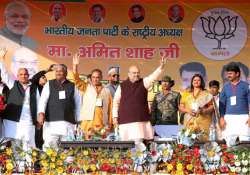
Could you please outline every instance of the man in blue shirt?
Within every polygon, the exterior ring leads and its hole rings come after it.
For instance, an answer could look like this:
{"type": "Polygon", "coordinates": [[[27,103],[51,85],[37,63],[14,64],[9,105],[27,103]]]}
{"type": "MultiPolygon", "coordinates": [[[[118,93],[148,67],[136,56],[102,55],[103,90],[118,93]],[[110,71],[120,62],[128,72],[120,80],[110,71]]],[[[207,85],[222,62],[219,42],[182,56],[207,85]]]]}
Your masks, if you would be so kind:
{"type": "Polygon", "coordinates": [[[229,81],[225,84],[221,93],[220,94],[219,110],[220,112],[220,126],[223,130],[223,137],[230,146],[235,143],[237,137],[242,136],[250,136],[250,117],[249,113],[250,105],[250,92],[248,83],[240,80],[240,68],[236,63],[232,62],[227,65],[226,69],[227,77],[229,81]]]}

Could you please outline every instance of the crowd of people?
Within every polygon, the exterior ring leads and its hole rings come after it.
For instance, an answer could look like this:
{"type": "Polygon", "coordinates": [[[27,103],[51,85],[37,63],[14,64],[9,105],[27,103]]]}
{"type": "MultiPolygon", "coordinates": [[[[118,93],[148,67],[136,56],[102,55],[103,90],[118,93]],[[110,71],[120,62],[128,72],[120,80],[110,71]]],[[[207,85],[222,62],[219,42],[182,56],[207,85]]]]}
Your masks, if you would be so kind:
{"type": "Polygon", "coordinates": [[[53,146],[57,146],[59,140],[65,140],[69,133],[74,131],[75,125],[79,125],[84,134],[94,127],[102,128],[106,127],[115,128],[119,128],[119,138],[123,141],[134,141],[138,143],[149,140],[153,140],[155,136],[162,137],[166,136],[171,127],[180,124],[179,118],[183,118],[183,128],[200,129],[205,132],[201,139],[205,141],[209,140],[210,128],[212,127],[216,128],[217,134],[217,139],[223,139],[231,141],[235,140],[238,136],[250,136],[250,117],[249,113],[250,105],[250,95],[249,84],[240,79],[241,72],[239,66],[234,62],[229,63],[225,68],[228,81],[224,85],[220,93],[220,83],[215,80],[209,81],[209,90],[206,89],[204,79],[202,75],[198,74],[193,75],[189,86],[191,87],[182,92],[178,92],[171,89],[175,84],[171,77],[166,75],[161,78],[161,91],[156,94],[151,105],[149,107],[147,97],[148,91],[152,86],[154,82],[158,80],[164,70],[166,63],[166,59],[162,57],[159,65],[153,73],[143,79],[140,75],[140,69],[134,65],[129,67],[127,80],[120,82],[119,77],[119,70],[116,68],[111,68],[108,72],[109,82],[106,86],[101,83],[103,77],[101,69],[93,69],[87,79],[82,80],[79,75],[78,68],[80,64],[79,54],[74,55],[72,59],[74,83],[67,79],[67,67],[63,64],[59,64],[51,65],[48,69],[39,72],[29,79],[29,71],[25,68],[19,68],[16,81],[10,76],[5,66],[5,57],[7,50],[1,47],[0,52],[1,85],[0,83],[1,96],[0,100],[4,106],[1,110],[1,121],[0,125],[2,129],[1,137],[6,137],[21,140],[33,147],[44,148],[53,146]],[[46,72],[55,71],[55,79],[47,81],[46,72]]]}

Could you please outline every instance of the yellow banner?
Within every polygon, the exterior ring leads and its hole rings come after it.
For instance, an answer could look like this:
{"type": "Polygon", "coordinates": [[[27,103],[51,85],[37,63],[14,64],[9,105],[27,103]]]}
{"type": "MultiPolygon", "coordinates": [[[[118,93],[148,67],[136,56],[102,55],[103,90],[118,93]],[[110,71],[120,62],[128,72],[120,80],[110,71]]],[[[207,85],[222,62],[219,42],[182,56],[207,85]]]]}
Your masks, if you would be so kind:
{"type": "Polygon", "coordinates": [[[160,57],[163,55],[168,58],[165,74],[169,75],[176,80],[176,89],[182,89],[189,86],[191,77],[194,73],[201,73],[206,81],[214,79],[223,81],[223,66],[227,63],[233,61],[239,62],[244,80],[250,79],[248,67],[250,66],[249,55],[248,26],[250,21],[249,12],[250,4],[243,1],[224,1],[220,2],[212,1],[181,1],[177,3],[173,1],[96,1],[70,2],[56,2],[39,0],[33,1],[9,1],[3,0],[0,5],[1,17],[0,46],[8,48],[7,63],[14,76],[19,67],[27,67],[31,74],[46,68],[53,63],[65,63],[71,70],[72,64],[72,57],[76,52],[81,55],[80,73],[87,74],[94,68],[101,68],[106,78],[109,67],[119,67],[122,79],[126,79],[128,67],[133,64],[139,65],[143,76],[150,74],[159,64],[160,57]]]}

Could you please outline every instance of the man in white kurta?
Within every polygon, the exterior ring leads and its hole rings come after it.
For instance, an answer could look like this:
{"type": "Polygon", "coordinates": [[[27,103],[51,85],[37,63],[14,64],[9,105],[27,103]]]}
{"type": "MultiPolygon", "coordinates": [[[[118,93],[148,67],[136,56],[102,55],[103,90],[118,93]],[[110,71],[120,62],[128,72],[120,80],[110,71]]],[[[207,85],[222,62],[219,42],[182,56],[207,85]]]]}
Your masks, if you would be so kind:
{"type": "Polygon", "coordinates": [[[122,83],[118,88],[115,94],[113,104],[113,117],[114,123],[118,123],[119,127],[119,133],[120,139],[125,141],[128,140],[132,140],[136,142],[140,142],[145,139],[146,140],[153,139],[154,133],[153,128],[150,122],[150,117],[147,100],[147,90],[152,86],[154,81],[160,76],[166,63],[166,59],[162,58],[160,66],[150,75],[142,79],[140,77],[140,69],[136,66],[132,66],[129,68],[128,79],[122,83]]]}
{"type": "Polygon", "coordinates": [[[4,60],[5,55],[7,51],[2,50],[1,48],[0,53],[1,60],[0,65],[2,81],[7,85],[10,90],[10,94],[8,100],[6,109],[4,114],[3,125],[3,133],[4,137],[7,137],[21,140],[33,147],[35,147],[35,124],[37,115],[36,110],[37,106],[36,105],[39,99],[39,94],[36,89],[31,90],[32,88],[32,84],[29,80],[29,75],[28,70],[24,68],[20,68],[18,71],[18,80],[13,80],[7,71],[5,67],[4,60]],[[34,97],[32,101],[31,95],[34,97]]]}
{"type": "Polygon", "coordinates": [[[38,119],[38,123],[43,126],[43,135],[44,143],[43,148],[54,147],[58,147],[58,140],[68,140],[67,136],[73,136],[75,127],[75,125],[79,119],[79,114],[81,102],[81,99],[79,95],[79,91],[75,87],[73,83],[66,79],[67,73],[67,69],[65,65],[55,65],[55,73],[56,79],[50,81],[46,83],[42,91],[41,97],[39,102],[38,111],[39,115],[38,119]],[[50,100],[54,98],[54,102],[50,100]]]}

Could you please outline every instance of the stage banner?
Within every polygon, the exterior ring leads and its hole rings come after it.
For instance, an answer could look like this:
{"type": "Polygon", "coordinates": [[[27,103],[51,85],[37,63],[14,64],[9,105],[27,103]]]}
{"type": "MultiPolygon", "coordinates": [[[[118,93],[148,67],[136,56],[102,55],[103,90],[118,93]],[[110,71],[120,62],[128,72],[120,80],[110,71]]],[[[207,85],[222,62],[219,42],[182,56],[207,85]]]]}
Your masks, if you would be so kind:
{"type": "MultiPolygon", "coordinates": [[[[81,55],[80,74],[88,75],[93,68],[100,68],[104,74],[106,80],[109,67],[115,67],[119,68],[122,80],[126,79],[129,66],[134,64],[140,66],[142,76],[149,75],[160,64],[160,58],[163,54],[168,60],[164,73],[172,77],[176,81],[174,89],[184,89],[190,86],[191,76],[196,73],[200,73],[204,78],[206,82],[215,79],[221,82],[226,81],[224,65],[232,61],[238,62],[242,72],[242,80],[250,81],[249,72],[250,60],[249,43],[248,38],[250,18],[249,14],[250,2],[241,0],[220,1],[210,0],[184,0],[180,1],[164,0],[136,0],[108,0],[90,1],[86,0],[48,1],[44,0],[14,1],[2,0],[0,6],[1,17],[0,42],[0,47],[6,47],[8,51],[6,58],[7,65],[14,78],[19,67],[27,67],[31,76],[39,70],[47,68],[50,64],[59,63],[66,64],[69,69],[69,74],[71,78],[72,56],[76,53],[81,55]]],[[[49,73],[49,78],[53,78],[53,74],[49,73]]],[[[154,91],[159,89],[155,86],[154,91]]]]}

